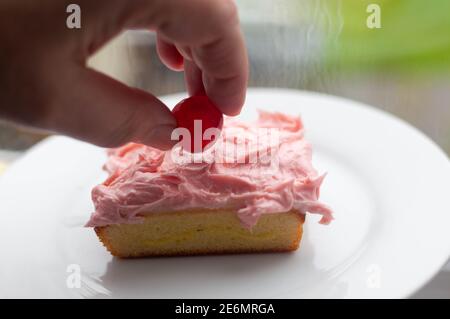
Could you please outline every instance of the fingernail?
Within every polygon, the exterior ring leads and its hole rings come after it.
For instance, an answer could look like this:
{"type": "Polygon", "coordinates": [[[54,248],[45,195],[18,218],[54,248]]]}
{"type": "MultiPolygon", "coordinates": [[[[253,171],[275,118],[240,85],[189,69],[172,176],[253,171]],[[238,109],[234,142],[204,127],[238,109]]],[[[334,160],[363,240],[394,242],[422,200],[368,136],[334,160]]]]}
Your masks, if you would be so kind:
{"type": "Polygon", "coordinates": [[[177,128],[172,125],[160,125],[153,128],[150,132],[148,136],[144,137],[144,141],[141,143],[163,150],[167,150],[173,147],[177,142],[172,140],[171,139],[172,132],[177,128]]]}

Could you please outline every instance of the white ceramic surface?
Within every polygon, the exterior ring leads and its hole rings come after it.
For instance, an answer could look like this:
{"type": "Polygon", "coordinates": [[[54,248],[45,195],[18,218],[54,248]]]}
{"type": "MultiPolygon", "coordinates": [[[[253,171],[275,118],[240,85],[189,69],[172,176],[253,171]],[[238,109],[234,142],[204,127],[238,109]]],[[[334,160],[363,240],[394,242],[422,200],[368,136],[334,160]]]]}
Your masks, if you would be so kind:
{"type": "MultiPolygon", "coordinates": [[[[242,255],[122,260],[112,258],[98,241],[92,229],[83,227],[93,209],[90,197],[90,189],[106,177],[101,170],[106,155],[102,149],[64,137],[53,137],[41,143],[12,165],[0,179],[0,297],[111,297],[204,298],[339,297],[407,297],[433,277],[450,255],[450,163],[446,155],[431,141],[415,129],[390,115],[361,104],[334,97],[289,90],[253,89],[249,91],[247,103],[241,118],[249,121],[256,116],[256,108],[302,115],[307,131],[306,137],[313,143],[315,166],[322,172],[329,172],[322,189],[321,200],[334,208],[336,220],[329,226],[318,225],[316,216],[308,216],[300,251],[284,254],[242,255]]],[[[183,96],[177,95],[164,98],[169,105],[174,105],[183,96]]]]}

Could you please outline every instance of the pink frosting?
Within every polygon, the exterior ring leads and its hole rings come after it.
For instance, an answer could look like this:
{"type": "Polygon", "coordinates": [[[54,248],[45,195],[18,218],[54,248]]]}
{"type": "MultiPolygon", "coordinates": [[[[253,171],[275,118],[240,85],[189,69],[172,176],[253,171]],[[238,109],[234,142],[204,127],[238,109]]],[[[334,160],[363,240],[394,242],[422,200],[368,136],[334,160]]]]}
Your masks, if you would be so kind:
{"type": "Polygon", "coordinates": [[[95,210],[86,226],[91,227],[127,223],[139,223],[144,215],[152,213],[200,208],[213,209],[234,209],[245,227],[250,228],[255,225],[262,214],[287,212],[293,209],[302,214],[306,212],[323,215],[319,223],[328,224],[333,218],[329,207],[318,201],[320,187],[325,175],[319,175],[313,167],[311,145],[303,138],[303,126],[300,118],[277,113],[260,112],[258,121],[254,123],[246,123],[229,118],[225,119],[222,134],[217,143],[202,154],[193,155],[182,151],[177,146],[171,151],[165,152],[139,144],[131,143],[119,148],[108,150],[109,159],[103,168],[109,173],[109,178],[102,184],[95,187],[92,192],[92,198],[95,205],[95,210]]]}

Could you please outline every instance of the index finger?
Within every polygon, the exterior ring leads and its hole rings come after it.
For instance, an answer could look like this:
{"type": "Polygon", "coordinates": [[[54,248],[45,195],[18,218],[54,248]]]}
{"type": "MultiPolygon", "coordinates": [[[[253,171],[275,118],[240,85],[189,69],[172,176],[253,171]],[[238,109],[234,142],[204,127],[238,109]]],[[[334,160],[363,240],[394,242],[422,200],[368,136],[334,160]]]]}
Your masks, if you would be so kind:
{"type": "Polygon", "coordinates": [[[248,61],[246,49],[240,28],[237,8],[233,0],[192,0],[188,1],[170,0],[161,0],[159,1],[141,1],[140,4],[146,3],[149,7],[146,15],[144,8],[140,8],[132,27],[151,27],[157,31],[160,37],[170,43],[190,48],[190,58],[201,71],[206,94],[226,115],[238,115],[244,103],[248,79],[248,61]]]}

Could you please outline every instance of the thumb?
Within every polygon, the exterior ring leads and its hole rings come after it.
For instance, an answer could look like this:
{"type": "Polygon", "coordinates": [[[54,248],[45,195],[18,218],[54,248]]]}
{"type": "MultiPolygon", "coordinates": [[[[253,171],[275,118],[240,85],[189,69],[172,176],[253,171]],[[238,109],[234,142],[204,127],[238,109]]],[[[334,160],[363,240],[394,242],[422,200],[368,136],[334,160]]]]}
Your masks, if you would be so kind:
{"type": "Polygon", "coordinates": [[[104,147],[116,147],[131,141],[144,144],[165,150],[173,146],[176,142],[170,139],[171,134],[176,125],[176,121],[171,112],[160,100],[147,92],[129,87],[105,75],[94,70],[82,67],[76,67],[70,74],[70,85],[67,90],[61,89],[57,99],[59,105],[52,107],[46,119],[46,128],[104,147]]]}

